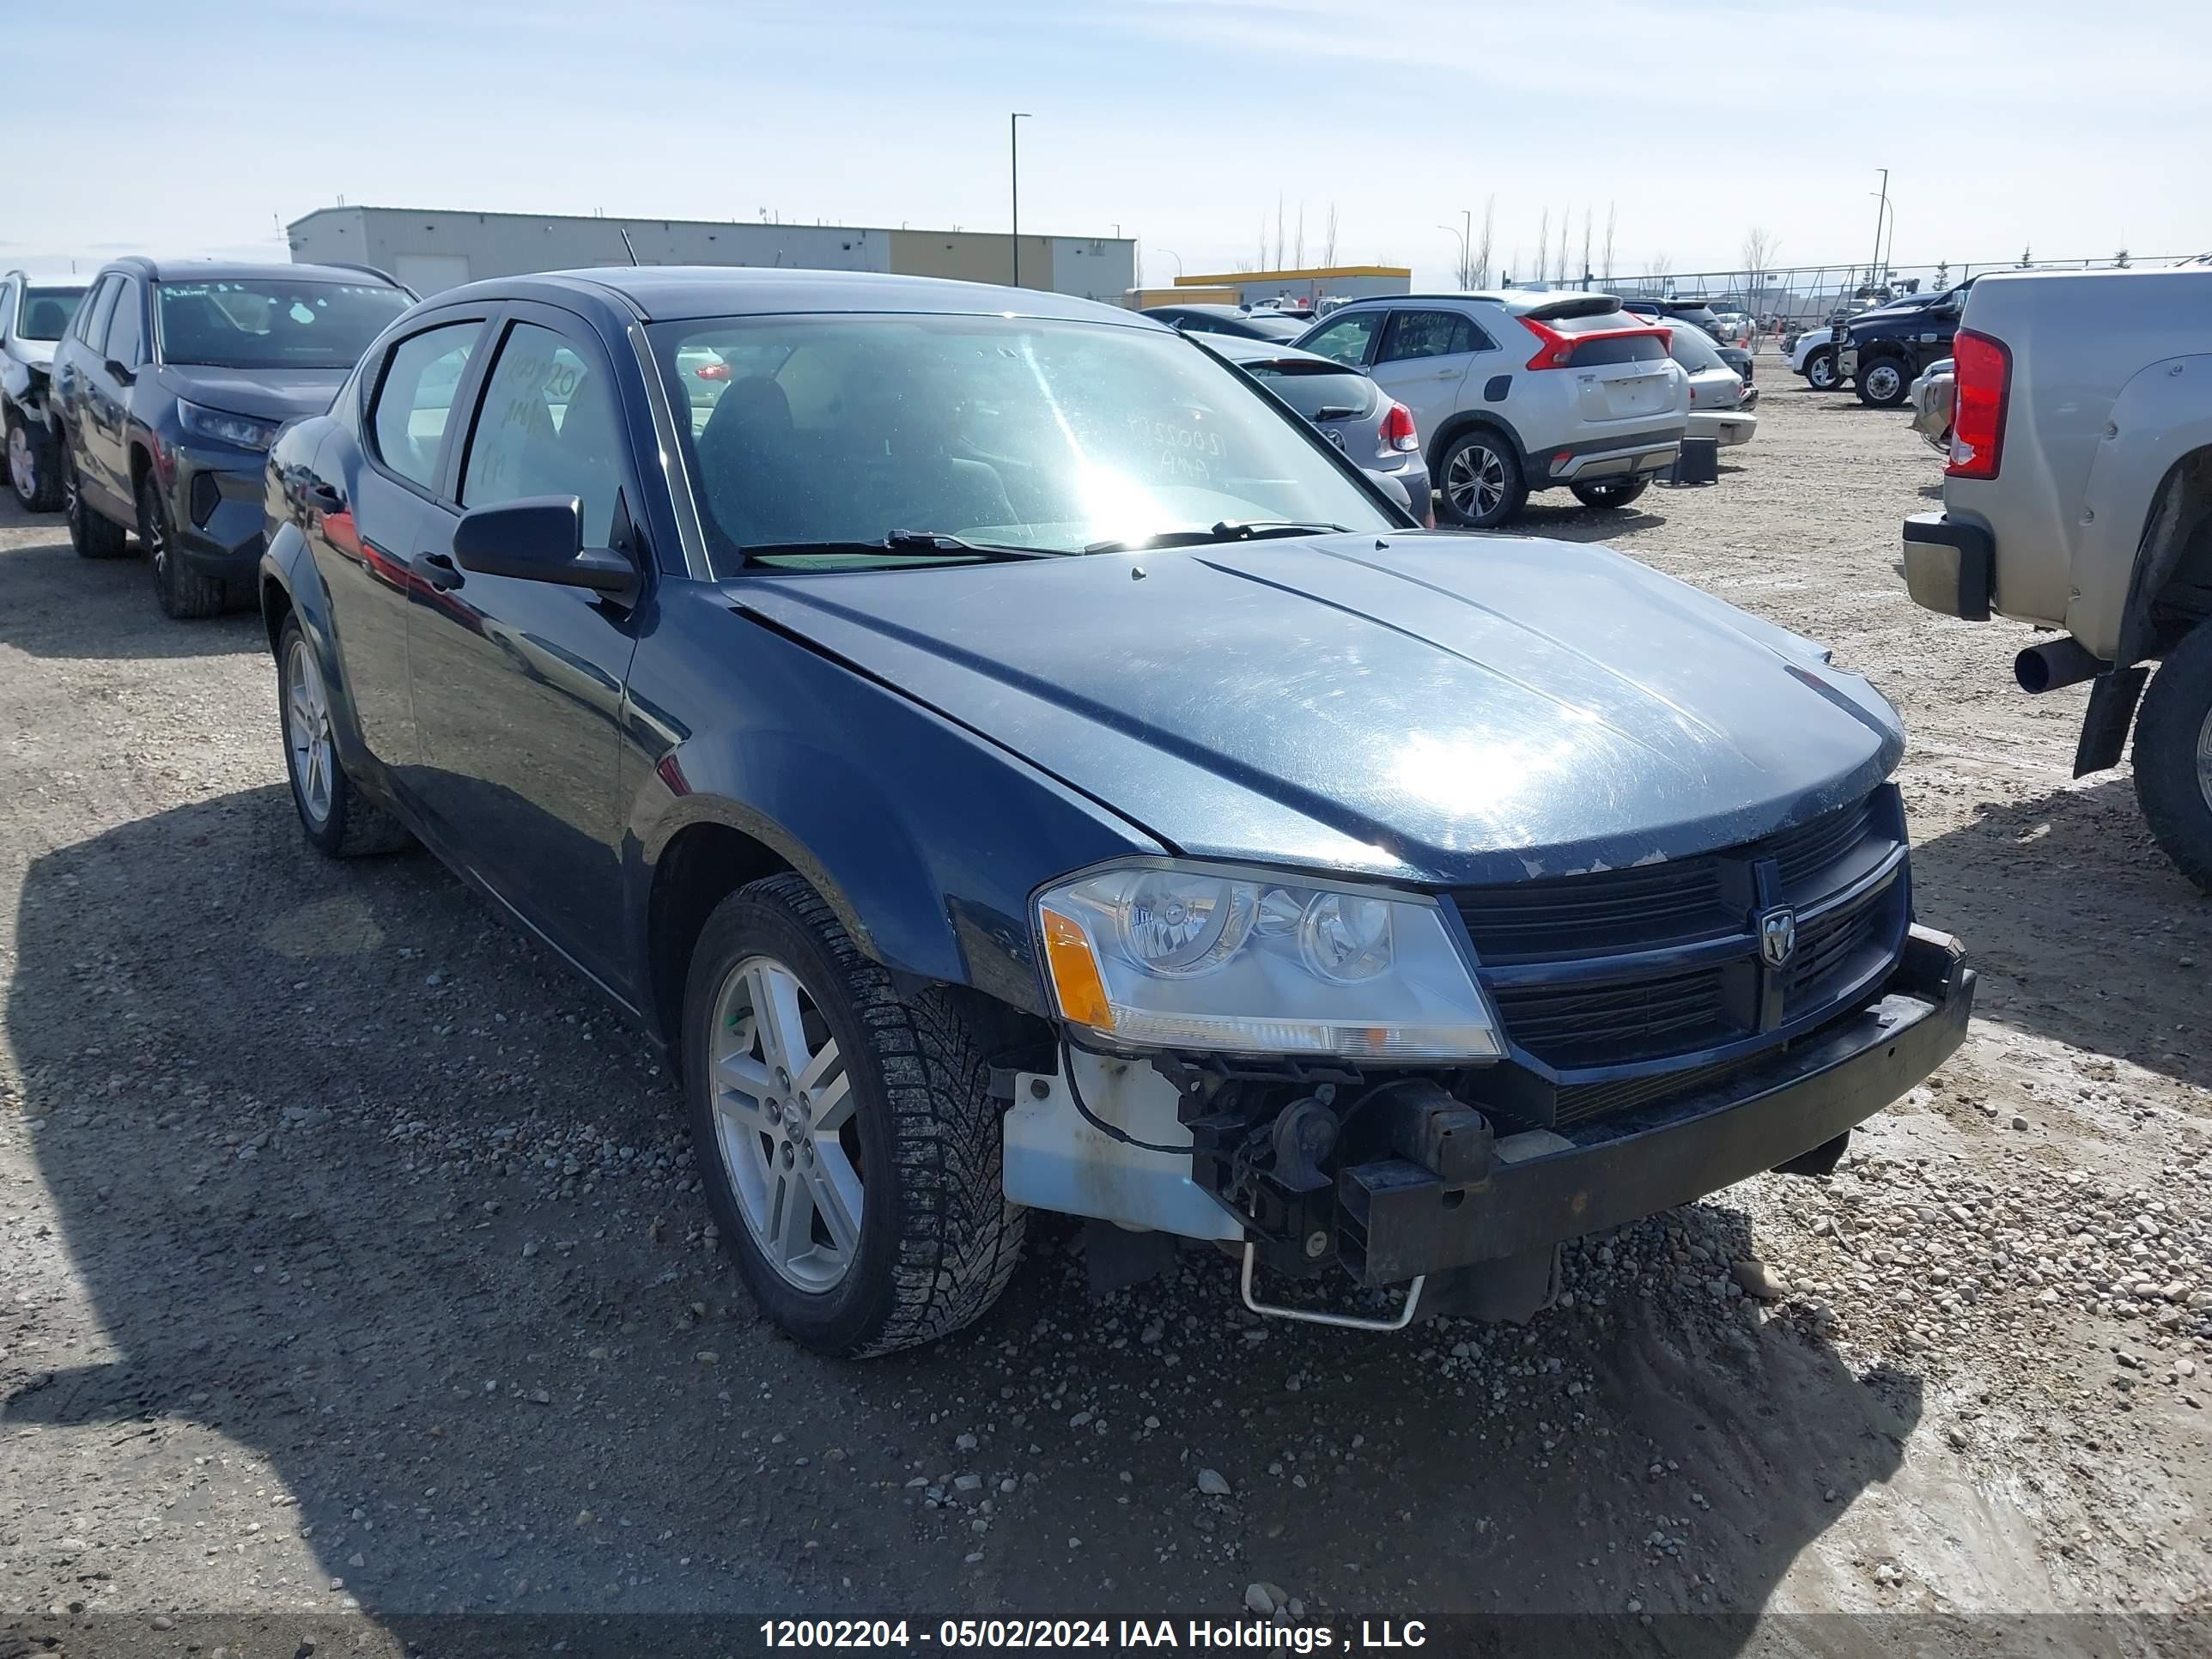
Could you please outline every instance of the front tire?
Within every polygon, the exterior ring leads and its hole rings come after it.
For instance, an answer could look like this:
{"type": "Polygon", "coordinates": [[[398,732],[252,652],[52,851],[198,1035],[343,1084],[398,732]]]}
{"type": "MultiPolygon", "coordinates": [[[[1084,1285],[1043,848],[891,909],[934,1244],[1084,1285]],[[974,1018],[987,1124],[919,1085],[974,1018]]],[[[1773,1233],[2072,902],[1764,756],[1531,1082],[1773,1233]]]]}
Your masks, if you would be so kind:
{"type": "Polygon", "coordinates": [[[1595,508],[1621,508],[1632,504],[1645,492],[1650,482],[1647,477],[1639,477],[1628,480],[1570,485],[1571,491],[1584,507],[1595,508]]]}
{"type": "Polygon", "coordinates": [[[686,988],[682,1053],[691,1131],[710,1208],[724,1243],[763,1314],[800,1344],[833,1356],[882,1354],[947,1335],[981,1316],[1001,1294],[1018,1262],[1026,1213],[1003,1196],[1001,1114],[988,1091],[987,1045],[971,1019],[941,986],[902,1000],[884,970],[861,953],[823,898],[800,877],[787,873],[753,883],[726,897],[708,920],[695,949],[686,988]]]}
{"type": "Polygon", "coordinates": [[[2132,746],[2134,780],[2141,809],[2157,842],[2182,873],[2208,895],[2212,895],[2212,623],[2198,624],[2163,661],[2147,688],[2132,746]]]}
{"type": "Polygon", "coordinates": [[[336,747],[327,686],[313,647],[294,617],[288,617],[280,633],[277,653],[280,714],[288,774],[298,816],[308,841],[327,857],[345,858],[400,850],[411,844],[412,837],[396,818],[363,797],[345,774],[336,747]]]}
{"type": "Polygon", "coordinates": [[[159,486],[149,470],[139,481],[137,491],[138,528],[141,544],[148,560],[156,599],[163,613],[173,619],[198,619],[219,615],[225,606],[225,585],[191,568],[175,544],[174,532],[159,486]]]}
{"type": "Polygon", "coordinates": [[[1803,365],[1803,376],[1813,389],[1824,392],[1835,390],[1838,385],[1836,359],[1832,348],[1817,350],[1808,355],[1803,365]]]}
{"type": "Polygon", "coordinates": [[[92,509],[86,499],[82,475],[72,459],[64,462],[64,507],[71,545],[79,556],[89,559],[111,559],[122,556],[127,550],[127,531],[92,509]]]}
{"type": "Polygon", "coordinates": [[[1494,429],[1480,428],[1458,437],[1445,449],[1437,470],[1439,502],[1445,518],[1453,524],[1469,528],[1492,528],[1517,519],[1526,503],[1528,486],[1511,443],[1494,429]]]}
{"type": "Polygon", "coordinates": [[[11,488],[20,504],[27,511],[42,513],[52,511],[62,503],[64,495],[58,447],[43,424],[33,425],[21,413],[11,410],[7,422],[8,462],[11,488]]]}
{"type": "Polygon", "coordinates": [[[1899,407],[1909,395],[1911,379],[1904,365],[1894,358],[1883,357],[1861,365],[1856,379],[1857,394],[1864,405],[1885,409],[1899,407]]]}

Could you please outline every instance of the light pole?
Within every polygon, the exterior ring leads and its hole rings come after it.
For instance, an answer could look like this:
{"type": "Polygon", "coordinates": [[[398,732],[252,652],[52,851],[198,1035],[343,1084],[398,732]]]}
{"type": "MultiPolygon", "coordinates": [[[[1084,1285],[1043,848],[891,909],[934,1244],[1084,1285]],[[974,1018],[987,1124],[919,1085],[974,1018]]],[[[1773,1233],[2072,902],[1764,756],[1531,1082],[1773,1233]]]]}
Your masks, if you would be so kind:
{"type": "Polygon", "coordinates": [[[1010,179],[1012,234],[1012,284],[1019,287],[1018,174],[1018,121],[1030,117],[1028,112],[1012,112],[1010,116],[1010,179]]]}
{"type": "Polygon", "coordinates": [[[1182,256],[1174,250],[1163,247],[1158,250],[1174,258],[1176,264],[1177,277],[1179,281],[1183,274],[1183,264],[1182,256]]]}
{"type": "Polygon", "coordinates": [[[1455,236],[1461,251],[1457,273],[1459,288],[1465,289],[1470,285],[1472,278],[1468,263],[1469,235],[1471,232],[1471,210],[1463,210],[1463,216],[1467,222],[1467,228],[1454,228],[1443,223],[1437,227],[1455,236]]]}
{"type": "Polygon", "coordinates": [[[1870,288],[1879,282],[1884,222],[1887,211],[1887,183],[1889,169],[1880,169],[1883,184],[1879,193],[1881,204],[1878,208],[1876,237],[1874,250],[1874,259],[1869,270],[1869,284],[1870,288]]]}

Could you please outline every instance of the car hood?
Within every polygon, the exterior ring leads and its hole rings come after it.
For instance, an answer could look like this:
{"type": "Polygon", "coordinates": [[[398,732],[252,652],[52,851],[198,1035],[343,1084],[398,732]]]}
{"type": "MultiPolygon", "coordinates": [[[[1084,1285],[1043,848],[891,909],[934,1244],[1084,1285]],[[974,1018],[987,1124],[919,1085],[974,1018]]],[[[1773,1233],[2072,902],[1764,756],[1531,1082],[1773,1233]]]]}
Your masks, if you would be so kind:
{"type": "Polygon", "coordinates": [[[173,396],[224,412],[278,422],[325,413],[351,369],[289,369],[244,370],[172,364],[160,369],[159,384],[173,396]]]}
{"type": "Polygon", "coordinates": [[[1864,794],[1893,768],[1904,744],[1894,713],[1863,680],[1827,665],[1819,647],[1607,550],[1543,540],[1390,532],[1055,561],[738,580],[726,587],[738,611],[838,658],[1025,758],[1184,853],[1440,884],[1504,881],[1662,860],[1755,838],[1864,794]]]}

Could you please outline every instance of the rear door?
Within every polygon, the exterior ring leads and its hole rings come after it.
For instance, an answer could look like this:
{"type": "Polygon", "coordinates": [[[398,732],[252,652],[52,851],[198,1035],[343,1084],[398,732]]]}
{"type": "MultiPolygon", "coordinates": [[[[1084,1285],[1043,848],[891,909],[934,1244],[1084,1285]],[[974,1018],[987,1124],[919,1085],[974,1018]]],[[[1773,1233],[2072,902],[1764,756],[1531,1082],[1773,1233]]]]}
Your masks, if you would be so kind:
{"type": "Polygon", "coordinates": [[[325,447],[309,491],[315,513],[310,546],[330,602],[331,625],[343,680],[367,748],[401,794],[416,796],[418,744],[411,706],[406,634],[413,560],[427,514],[446,488],[449,449],[458,438],[457,400],[477,368],[488,313],[480,310],[434,315],[382,350],[364,377],[367,396],[343,416],[357,432],[357,443],[325,447]]]}
{"type": "Polygon", "coordinates": [[[1454,312],[1393,307],[1370,372],[1382,392],[1411,409],[1420,433],[1436,433],[1460,406],[1468,374],[1479,351],[1491,349],[1492,343],[1468,317],[1454,312]]]}
{"type": "Polygon", "coordinates": [[[574,495],[582,501],[586,545],[617,548],[648,573],[638,476],[629,456],[624,394],[598,334],[580,317],[549,306],[520,302],[506,307],[465,448],[453,464],[454,495],[426,508],[416,544],[407,638],[422,806],[447,849],[572,958],[618,993],[628,981],[620,905],[623,821],[618,793],[619,723],[639,610],[590,590],[461,569],[453,554],[453,529],[467,508],[538,495],[574,495]]]}

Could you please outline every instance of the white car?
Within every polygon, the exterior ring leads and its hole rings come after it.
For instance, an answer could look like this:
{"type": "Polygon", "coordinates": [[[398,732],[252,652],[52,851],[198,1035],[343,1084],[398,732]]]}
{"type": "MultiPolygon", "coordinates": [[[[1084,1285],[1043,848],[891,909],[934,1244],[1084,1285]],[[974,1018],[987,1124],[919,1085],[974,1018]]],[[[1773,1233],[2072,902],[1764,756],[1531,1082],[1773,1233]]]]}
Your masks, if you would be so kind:
{"type": "Polygon", "coordinates": [[[1564,486],[1588,507],[1626,507],[1677,458],[1689,408],[1688,377],[1667,355],[1666,328],[1624,310],[1616,295],[1522,291],[1352,299],[1296,340],[1298,348],[1364,368],[1387,394],[1408,408],[1427,442],[1426,457],[1443,519],[1462,526],[1487,529],[1513,521],[1533,490],[1564,486]]]}
{"type": "Polygon", "coordinates": [[[1809,325],[1785,355],[1790,370],[1802,376],[1814,390],[1826,391],[1837,388],[1835,352],[1829,324],[1809,325]]]}
{"type": "Polygon", "coordinates": [[[1747,443],[1756,434],[1757,416],[1746,407],[1746,383],[1722,359],[1701,329],[1680,325],[1674,329],[1668,351],[1690,379],[1686,436],[1713,439],[1723,448],[1747,443]]]}

